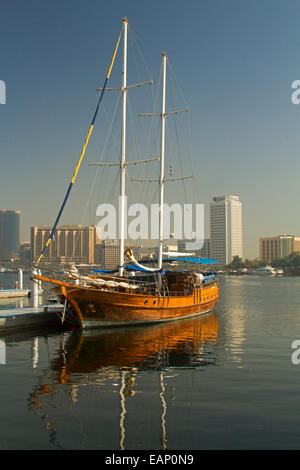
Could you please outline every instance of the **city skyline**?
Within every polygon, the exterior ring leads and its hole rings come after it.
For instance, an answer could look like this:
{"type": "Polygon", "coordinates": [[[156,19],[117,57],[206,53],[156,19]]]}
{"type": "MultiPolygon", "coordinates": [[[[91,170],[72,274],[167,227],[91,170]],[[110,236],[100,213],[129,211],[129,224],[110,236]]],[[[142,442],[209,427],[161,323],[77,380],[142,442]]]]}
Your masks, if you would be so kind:
{"type": "MultiPolygon", "coordinates": [[[[238,196],[219,196],[214,198],[210,205],[210,218],[215,216],[212,211],[212,206],[217,205],[222,206],[224,210],[221,215],[220,220],[220,212],[216,214],[217,218],[214,223],[217,230],[217,238],[221,227],[227,230],[230,241],[230,249],[224,247],[220,250],[213,248],[213,252],[216,256],[211,256],[211,239],[215,237],[210,227],[209,236],[204,238],[200,256],[205,257],[219,259],[215,254],[224,252],[224,257],[229,256],[226,263],[227,264],[232,260],[234,256],[238,256],[243,259],[250,259],[243,254],[244,239],[243,230],[242,204],[238,196]],[[232,208],[224,209],[228,202],[235,203],[238,207],[232,212],[232,208]],[[226,222],[227,218],[229,222],[228,228],[226,222]]],[[[271,234],[269,237],[258,237],[258,254],[254,259],[258,259],[263,260],[262,254],[262,243],[274,240],[274,247],[270,248],[272,256],[264,258],[268,260],[286,257],[290,253],[299,251],[300,243],[300,237],[294,234],[282,234],[278,235],[271,234]],[[289,242],[287,246],[281,247],[280,240],[285,240],[289,242]]],[[[52,225],[38,226],[35,225],[30,227],[28,240],[22,239],[19,235],[21,231],[21,210],[0,209],[0,251],[4,247],[3,240],[4,219],[2,215],[6,214],[10,217],[18,217],[17,226],[17,232],[13,236],[9,243],[14,245],[12,252],[16,253],[21,249],[22,245],[28,244],[32,245],[33,230],[43,231],[44,237],[51,232],[52,225]]],[[[89,227],[85,227],[81,224],[73,224],[69,225],[63,224],[57,227],[59,237],[61,231],[88,229],[94,228],[95,232],[95,244],[106,242],[98,237],[98,228],[95,224],[89,227]]],[[[179,251],[196,249],[191,247],[190,248],[188,239],[184,239],[180,240],[170,239],[171,243],[177,242],[179,251]]],[[[37,258],[43,247],[40,242],[38,252],[35,244],[33,260],[37,258]]],[[[155,247],[155,240],[150,240],[144,248],[155,247]]],[[[139,243],[145,241],[140,239],[134,240],[128,238],[128,242],[139,243]]],[[[108,243],[117,243],[118,239],[106,239],[108,243]]],[[[11,223],[10,222],[7,232],[12,231],[11,223]]],[[[9,251],[6,247],[6,258],[9,251]]],[[[50,249],[55,251],[54,245],[50,249]]]]}
{"type": "MultiPolygon", "coordinates": [[[[102,84],[123,16],[127,17],[154,79],[158,78],[161,52],[166,51],[186,100],[191,109],[191,129],[196,188],[199,202],[208,205],[213,196],[225,194],[238,194],[244,206],[244,256],[252,259],[258,256],[258,238],[279,233],[300,233],[298,211],[300,192],[298,183],[300,136],[298,130],[300,119],[300,107],[292,102],[292,83],[300,77],[297,61],[300,41],[298,27],[300,4],[291,0],[288,9],[282,2],[265,0],[242,3],[233,0],[205,2],[189,1],[189,8],[179,9],[179,2],[153,2],[150,7],[133,0],[128,6],[119,1],[105,6],[91,0],[88,10],[82,1],[74,0],[70,10],[68,2],[52,2],[51,6],[43,2],[3,2],[1,9],[3,24],[0,34],[1,62],[0,80],[6,84],[6,101],[0,107],[1,206],[22,211],[21,241],[29,241],[30,226],[50,225],[54,222],[86,133],[96,100],[96,87],[102,84]]],[[[79,179],[66,210],[62,224],[82,223],[80,205],[91,177],[87,162],[98,156],[97,147],[93,145],[80,172],[79,179]]],[[[98,129],[103,125],[103,115],[98,124],[98,129]]]]}
{"type": "MultiPolygon", "coordinates": [[[[247,257],[243,255],[243,234],[242,203],[237,196],[228,196],[214,197],[210,204],[210,216],[211,222],[210,237],[203,240],[203,246],[196,248],[195,243],[191,243],[186,239],[166,239],[164,251],[193,251],[196,256],[218,260],[221,266],[228,265],[236,257],[247,261],[247,257]]],[[[111,246],[120,246],[117,239],[102,239],[97,225],[87,226],[72,224],[74,225],[59,225],[54,239],[46,251],[44,256],[46,261],[58,261],[59,263],[78,262],[86,264],[101,264],[105,261],[106,267],[115,267],[117,255],[119,248],[111,252],[112,257],[111,262],[107,262],[111,246]],[[109,247],[106,253],[104,247],[109,247]]],[[[19,236],[21,212],[17,210],[0,209],[0,261],[7,262],[10,258],[27,262],[36,262],[51,232],[52,226],[31,226],[31,242],[21,240],[19,236]]],[[[261,261],[270,262],[288,257],[293,254],[300,252],[300,237],[293,234],[274,235],[270,237],[259,237],[259,255],[255,259],[261,261]]],[[[134,240],[127,238],[126,245],[134,250],[138,259],[144,251],[143,257],[149,256],[150,250],[157,249],[157,245],[152,239],[146,246],[141,239],[134,240]]]]}

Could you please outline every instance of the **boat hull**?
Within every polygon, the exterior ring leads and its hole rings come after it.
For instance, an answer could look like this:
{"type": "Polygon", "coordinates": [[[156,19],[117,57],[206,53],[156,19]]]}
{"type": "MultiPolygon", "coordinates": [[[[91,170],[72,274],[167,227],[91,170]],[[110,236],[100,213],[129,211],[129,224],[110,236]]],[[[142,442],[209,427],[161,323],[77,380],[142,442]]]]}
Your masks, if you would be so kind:
{"type": "Polygon", "coordinates": [[[182,319],[210,312],[218,301],[219,295],[219,287],[217,281],[211,285],[196,289],[189,295],[172,296],[162,296],[110,291],[78,286],[61,281],[37,276],[37,278],[45,282],[49,282],[58,286],[60,293],[66,298],[82,328],[93,328],[158,323],[182,319]]]}
{"type": "Polygon", "coordinates": [[[212,310],[217,301],[203,304],[188,305],[179,307],[150,309],[128,306],[118,306],[113,304],[109,305],[104,305],[100,300],[94,303],[90,301],[85,302],[80,299],[77,301],[82,317],[80,322],[83,329],[105,327],[119,326],[140,325],[167,322],[188,318],[197,315],[208,313],[212,310]]]}
{"type": "Polygon", "coordinates": [[[208,313],[212,311],[213,307],[207,309],[209,310],[198,312],[193,314],[181,315],[175,318],[173,317],[166,319],[137,320],[123,321],[121,320],[117,322],[115,321],[105,321],[99,320],[93,321],[87,320],[83,320],[81,324],[84,330],[94,328],[100,328],[98,327],[107,328],[115,327],[134,326],[151,324],[160,323],[173,322],[177,320],[181,320],[208,313]]]}

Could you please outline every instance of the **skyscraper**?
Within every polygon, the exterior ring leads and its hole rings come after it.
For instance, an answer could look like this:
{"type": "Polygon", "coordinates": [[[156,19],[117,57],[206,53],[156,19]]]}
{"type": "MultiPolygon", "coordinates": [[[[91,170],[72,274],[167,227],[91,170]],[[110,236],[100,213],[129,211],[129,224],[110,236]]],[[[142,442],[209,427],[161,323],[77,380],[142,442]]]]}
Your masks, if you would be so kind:
{"type": "Polygon", "coordinates": [[[20,236],[20,216],[21,212],[18,210],[0,210],[0,260],[12,257],[19,252],[20,236]]]}
{"type": "Polygon", "coordinates": [[[210,205],[210,243],[211,257],[219,261],[222,266],[229,264],[233,259],[234,256],[243,257],[243,235],[242,212],[242,204],[238,196],[222,196],[220,197],[214,197],[210,205]]]}

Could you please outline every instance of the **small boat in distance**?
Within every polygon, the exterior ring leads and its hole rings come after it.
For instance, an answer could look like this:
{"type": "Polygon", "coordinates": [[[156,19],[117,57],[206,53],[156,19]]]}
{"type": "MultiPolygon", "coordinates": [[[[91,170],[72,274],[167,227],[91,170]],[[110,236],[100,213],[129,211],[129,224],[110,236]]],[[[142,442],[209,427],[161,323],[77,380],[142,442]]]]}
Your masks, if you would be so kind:
{"type": "MultiPolygon", "coordinates": [[[[34,274],[35,278],[56,287],[65,305],[62,320],[76,321],[83,328],[125,326],[172,321],[210,312],[219,299],[219,285],[215,274],[198,272],[194,270],[173,270],[171,264],[175,259],[181,263],[191,263],[195,266],[210,265],[218,261],[190,256],[185,256],[180,252],[178,256],[164,257],[163,244],[163,227],[164,185],[168,180],[165,176],[164,152],[165,148],[165,122],[167,114],[176,114],[183,111],[165,112],[166,88],[166,75],[167,55],[162,53],[162,93],[161,114],[153,114],[161,118],[161,153],[159,158],[154,160],[160,160],[159,193],[159,233],[157,266],[153,268],[137,262],[130,249],[125,252],[123,230],[120,230],[120,263],[117,273],[113,271],[107,273],[99,272],[92,275],[81,275],[75,266],[66,271],[64,278],[45,276],[34,274]],[[135,275],[131,276],[133,270],[135,275]]],[[[132,162],[125,162],[126,111],[126,96],[128,88],[126,81],[127,47],[127,19],[124,19],[122,29],[124,45],[123,49],[122,92],[123,97],[121,139],[121,156],[120,163],[113,166],[119,166],[120,176],[120,200],[125,194],[125,176],[126,166],[132,162]]],[[[37,263],[38,264],[49,243],[53,241],[58,221],[75,178],[88,141],[105,87],[101,88],[101,94],[88,136],[66,196],[49,238],[37,263]]],[[[120,225],[124,227],[125,214],[124,207],[120,207],[120,225]]],[[[105,85],[109,76],[117,50],[116,48],[105,85]]],[[[178,177],[169,180],[181,180],[190,177],[178,177]]],[[[133,164],[144,163],[145,159],[133,164]]]]}
{"type": "Polygon", "coordinates": [[[267,265],[263,267],[256,268],[253,273],[259,275],[265,276],[266,275],[270,275],[275,276],[277,273],[275,267],[274,269],[271,265],[267,265]]]}

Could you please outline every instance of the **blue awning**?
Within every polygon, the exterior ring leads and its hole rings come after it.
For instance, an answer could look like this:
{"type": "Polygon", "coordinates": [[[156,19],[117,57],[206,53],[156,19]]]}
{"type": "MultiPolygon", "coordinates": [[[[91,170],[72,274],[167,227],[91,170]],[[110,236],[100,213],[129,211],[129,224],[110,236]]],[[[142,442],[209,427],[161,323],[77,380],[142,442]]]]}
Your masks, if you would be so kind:
{"type": "Polygon", "coordinates": [[[116,273],[120,270],[119,269],[109,270],[105,270],[95,269],[91,271],[94,271],[92,272],[105,273],[116,273]]]}
{"type": "Polygon", "coordinates": [[[143,272],[150,274],[157,274],[159,272],[161,274],[165,272],[165,271],[160,270],[154,271],[150,271],[134,265],[124,265],[125,269],[130,270],[136,271],[143,272]]]}
{"type": "MultiPolygon", "coordinates": [[[[220,262],[212,259],[193,257],[169,257],[171,258],[167,258],[163,259],[163,262],[168,263],[168,262],[179,261],[195,263],[204,265],[205,264],[207,265],[219,263],[220,262]]],[[[124,267],[126,270],[130,270],[144,272],[149,273],[152,271],[149,271],[140,267],[133,265],[126,265],[124,267]]],[[[118,272],[119,269],[111,270],[96,270],[95,268],[94,272],[103,273],[114,273],[118,272]]],[[[156,263],[158,259],[148,259],[146,260],[142,260],[141,263],[156,263]]],[[[153,274],[158,271],[153,271],[152,274],[153,274]]],[[[164,271],[159,271],[161,273],[164,271]]]]}
{"type": "MultiPolygon", "coordinates": [[[[150,271],[134,265],[124,265],[123,267],[127,270],[138,271],[153,274],[158,271],[150,271]]],[[[93,272],[102,273],[112,273],[110,274],[117,273],[119,270],[119,268],[112,270],[108,270],[94,269],[93,272]]],[[[163,271],[159,271],[160,273],[165,272],[163,271]]]]}
{"type": "MultiPolygon", "coordinates": [[[[177,261],[190,262],[200,264],[215,264],[219,263],[219,261],[211,259],[205,258],[192,257],[184,256],[176,257],[172,256],[172,257],[162,259],[164,260],[162,261],[166,263],[168,262],[177,261]]],[[[140,263],[157,263],[157,258],[153,258],[149,259],[141,260],[140,263]]]]}
{"type": "Polygon", "coordinates": [[[196,263],[201,264],[214,264],[219,263],[219,261],[211,259],[206,258],[190,257],[171,257],[163,260],[164,262],[175,261],[180,261],[196,263]]]}

